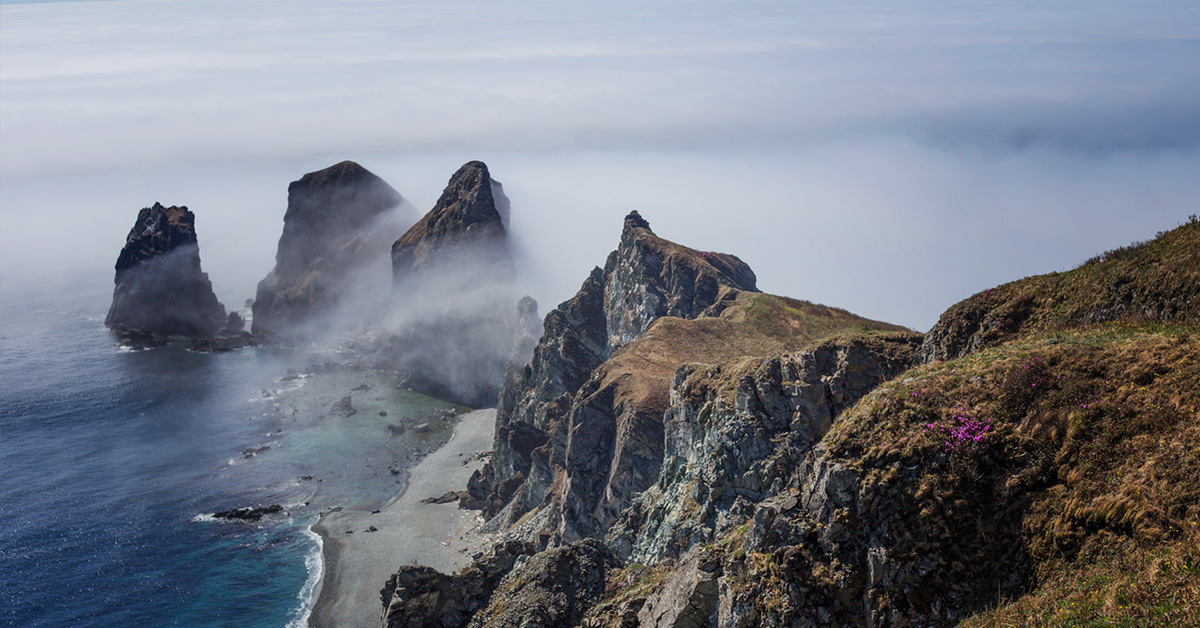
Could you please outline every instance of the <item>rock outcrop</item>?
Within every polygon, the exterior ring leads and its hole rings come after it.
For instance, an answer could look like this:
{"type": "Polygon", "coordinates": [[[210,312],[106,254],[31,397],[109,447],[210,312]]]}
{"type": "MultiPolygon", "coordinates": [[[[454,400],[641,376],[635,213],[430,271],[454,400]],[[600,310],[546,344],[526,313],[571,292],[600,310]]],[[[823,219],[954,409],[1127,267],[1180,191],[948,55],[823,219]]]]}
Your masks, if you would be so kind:
{"type": "Polygon", "coordinates": [[[303,337],[309,334],[355,326],[380,314],[387,301],[387,246],[394,234],[396,215],[391,211],[402,203],[402,197],[383,180],[354,162],[345,161],[320,171],[309,173],[289,185],[283,231],[279,240],[274,269],[259,283],[253,309],[252,329],[256,334],[281,337],[303,337]]]}
{"type": "Polygon", "coordinates": [[[639,493],[652,486],[658,478],[664,454],[664,413],[669,406],[672,377],[682,365],[797,350],[823,335],[849,327],[894,331],[899,328],[862,319],[843,311],[756,292],[753,272],[735,256],[692,250],[657,237],[636,211],[626,218],[620,245],[609,257],[604,269],[595,268],[574,298],[550,313],[530,367],[507,377],[498,407],[497,431],[492,461],[472,478],[469,489],[498,527],[522,538],[542,540],[552,546],[588,538],[603,538],[639,493]]]}
{"type": "Polygon", "coordinates": [[[715,365],[689,364],[676,371],[665,416],[665,459],[655,485],[639,495],[608,533],[609,542],[624,559],[648,564],[678,556],[699,544],[711,543],[748,522],[756,505],[783,493],[788,475],[831,428],[842,412],[876,387],[912,367],[922,336],[908,332],[839,337],[800,352],[761,359],[739,359],[715,365]]]}
{"type": "Polygon", "coordinates": [[[532,344],[541,333],[535,302],[529,297],[517,301],[514,266],[500,209],[509,205],[498,183],[493,181],[484,162],[471,161],[455,172],[435,206],[395,242],[392,248],[393,296],[389,325],[396,332],[390,340],[392,363],[408,373],[408,386],[434,396],[474,406],[495,403],[507,364],[523,366],[532,355],[532,344]]]}
{"type": "Polygon", "coordinates": [[[736,290],[755,290],[754,274],[735,256],[694,251],[658,238],[636,211],[626,217],[619,248],[609,256],[604,269],[595,268],[574,297],[546,315],[543,334],[528,368],[507,378],[500,395],[494,455],[488,466],[472,480],[472,494],[490,504],[487,514],[495,514],[525,484],[509,517],[513,520],[542,502],[554,474],[552,467],[565,464],[568,417],[576,392],[618,348],[640,335],[660,316],[694,317],[710,308],[713,315],[721,310],[721,299],[736,290]]]}
{"type": "Polygon", "coordinates": [[[157,203],[141,210],[117,259],[113,300],[105,321],[107,326],[125,339],[143,344],[157,344],[172,336],[207,338],[217,335],[226,320],[225,310],[216,298],[207,275],[201,269],[194,214],[183,206],[166,207],[157,203]]]}
{"type": "Polygon", "coordinates": [[[491,280],[512,281],[513,265],[502,217],[497,207],[497,201],[503,194],[492,180],[486,165],[478,160],[466,163],[452,176],[435,206],[392,245],[391,253],[393,277],[401,301],[411,298],[420,298],[424,292],[454,290],[458,281],[469,282],[468,288],[479,289],[479,273],[491,280]]]}

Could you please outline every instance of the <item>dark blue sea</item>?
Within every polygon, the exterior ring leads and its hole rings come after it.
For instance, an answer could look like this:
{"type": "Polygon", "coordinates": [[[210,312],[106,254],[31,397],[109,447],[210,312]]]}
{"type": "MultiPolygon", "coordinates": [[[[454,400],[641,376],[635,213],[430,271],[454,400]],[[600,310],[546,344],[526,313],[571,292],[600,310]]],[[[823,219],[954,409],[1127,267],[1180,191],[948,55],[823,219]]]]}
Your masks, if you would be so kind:
{"type": "Polygon", "coordinates": [[[216,354],[199,354],[172,347],[135,352],[121,348],[103,325],[112,285],[101,280],[83,280],[54,289],[0,285],[0,625],[25,627],[198,626],[281,627],[304,626],[321,569],[319,539],[308,530],[320,512],[334,506],[369,509],[382,505],[399,493],[402,481],[388,467],[405,467],[446,437],[390,436],[386,423],[446,405],[398,387],[393,374],[349,367],[347,357],[332,350],[246,349],[216,354]],[[213,519],[215,511],[280,503],[287,512],[251,524],[213,519]],[[328,412],[332,405],[349,393],[358,412],[348,418],[328,412]]]}

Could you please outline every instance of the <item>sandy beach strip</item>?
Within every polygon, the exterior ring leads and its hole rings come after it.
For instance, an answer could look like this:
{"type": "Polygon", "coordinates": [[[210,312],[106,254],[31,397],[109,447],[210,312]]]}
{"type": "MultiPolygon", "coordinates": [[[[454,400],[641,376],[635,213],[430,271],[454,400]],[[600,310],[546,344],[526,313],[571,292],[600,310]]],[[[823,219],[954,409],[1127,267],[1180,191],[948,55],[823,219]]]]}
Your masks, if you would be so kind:
{"type": "Polygon", "coordinates": [[[309,623],[314,628],[375,628],[380,625],[382,606],[379,593],[388,578],[402,566],[416,564],[432,567],[445,573],[452,573],[470,562],[471,556],[487,546],[487,539],[473,532],[482,522],[476,511],[460,510],[457,503],[427,504],[421,500],[465,489],[470,475],[484,464],[478,460],[467,462],[476,452],[491,450],[495,421],[495,409],[483,409],[464,414],[454,428],[453,435],[445,445],[428,455],[409,471],[406,489],[397,499],[375,513],[346,510],[324,514],[312,529],[323,538],[324,571],[309,623]],[[377,531],[367,532],[372,525],[377,531]]]}

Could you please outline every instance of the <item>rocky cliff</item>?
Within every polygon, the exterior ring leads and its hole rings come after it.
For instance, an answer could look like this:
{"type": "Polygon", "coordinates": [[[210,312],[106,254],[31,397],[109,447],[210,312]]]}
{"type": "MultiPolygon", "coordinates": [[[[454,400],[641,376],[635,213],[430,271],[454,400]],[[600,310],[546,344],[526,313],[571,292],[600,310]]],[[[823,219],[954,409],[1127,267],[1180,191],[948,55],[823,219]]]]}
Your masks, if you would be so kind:
{"type": "MultiPolygon", "coordinates": [[[[1196,607],[1200,501],[1200,345],[1187,308],[1200,225],[1192,222],[1157,239],[1067,273],[1029,278],[1003,288],[1040,299],[1045,286],[1080,286],[1083,292],[1052,291],[1062,306],[1054,312],[1031,308],[1021,331],[959,358],[909,370],[850,404],[818,443],[798,457],[814,423],[803,420],[767,439],[746,438],[746,408],[780,408],[780,397],[761,390],[777,391],[774,364],[741,381],[726,408],[708,401],[724,379],[719,369],[681,369],[672,392],[678,446],[684,464],[665,464],[660,482],[623,515],[609,542],[635,560],[655,560],[682,537],[677,565],[668,557],[666,571],[629,568],[609,578],[627,585],[594,605],[585,621],[593,625],[786,626],[1100,625],[1190,625],[1200,620],[1196,607]],[[1111,298],[1085,289],[1119,283],[1140,308],[1104,322],[1072,315],[1111,298]],[[741,472],[747,442],[790,455],[741,472]],[[728,513],[717,507],[711,533],[702,515],[732,487],[738,495],[728,513]],[[1159,262],[1133,267],[1119,261],[1137,253],[1159,262]],[[696,470],[694,459],[724,462],[696,470]],[[641,623],[623,623],[633,607],[641,623]]],[[[962,303],[942,318],[954,321],[962,303]]]]}
{"type": "Polygon", "coordinates": [[[485,513],[496,516],[492,524],[521,536],[555,545],[585,538],[602,538],[639,493],[656,482],[664,456],[663,416],[669,405],[671,380],[680,365],[798,349],[814,339],[844,328],[897,329],[834,309],[756,292],[754,273],[735,256],[690,249],[659,238],[636,212],[626,218],[620,244],[601,269],[595,269],[575,297],[550,313],[530,366],[506,379],[498,408],[497,435],[491,463],[471,480],[471,492],[486,504],[485,513]]]}
{"type": "Polygon", "coordinates": [[[529,297],[517,300],[514,266],[500,209],[508,207],[507,199],[483,162],[473,161],[462,166],[452,177],[435,206],[392,245],[393,299],[388,324],[395,332],[390,341],[393,364],[409,373],[408,386],[435,396],[474,406],[494,404],[507,364],[524,365],[532,355],[532,345],[542,333],[536,303],[529,297]]]}
{"type": "Polygon", "coordinates": [[[380,178],[354,162],[346,161],[307,175],[289,185],[283,231],[278,244],[275,267],[259,284],[253,308],[252,331],[267,336],[297,336],[354,326],[375,315],[386,305],[387,285],[387,246],[395,232],[389,221],[398,219],[391,211],[402,202],[400,195],[380,178]]]}
{"type": "MultiPolygon", "coordinates": [[[[505,382],[493,465],[473,479],[472,490],[493,489],[494,529],[553,549],[512,561],[512,571],[480,594],[469,617],[440,618],[442,626],[479,625],[511,613],[542,618],[539,625],[749,628],[795,626],[1200,625],[1200,360],[1200,334],[1195,313],[1200,225],[1194,221],[1145,243],[1107,254],[1073,271],[1020,280],[985,292],[951,308],[928,337],[821,312],[821,307],[730,287],[695,318],[626,315],[632,281],[608,293],[614,263],[593,272],[575,298],[551,312],[531,365],[505,382]],[[657,441],[661,454],[653,482],[638,489],[657,441]],[[589,566],[577,580],[560,568],[564,560],[589,566]],[[592,541],[572,543],[571,534],[604,538],[610,559],[592,541]]],[[[635,220],[625,234],[645,238],[649,229],[635,220]]]]}
{"type": "Polygon", "coordinates": [[[156,344],[171,336],[202,338],[215,336],[226,321],[224,307],[218,302],[207,275],[201,269],[194,214],[185,207],[155,205],[141,210],[117,259],[113,300],[105,321],[106,325],[123,338],[141,343],[156,344]]]}
{"type": "Polygon", "coordinates": [[[394,282],[400,299],[418,298],[422,292],[433,290],[443,291],[439,284],[461,281],[471,281],[470,288],[478,288],[478,274],[485,274],[489,280],[512,281],[513,263],[507,240],[507,233],[497,205],[506,206],[507,202],[498,184],[492,181],[486,163],[474,161],[465,164],[452,176],[435,206],[392,245],[391,256],[394,282]]]}

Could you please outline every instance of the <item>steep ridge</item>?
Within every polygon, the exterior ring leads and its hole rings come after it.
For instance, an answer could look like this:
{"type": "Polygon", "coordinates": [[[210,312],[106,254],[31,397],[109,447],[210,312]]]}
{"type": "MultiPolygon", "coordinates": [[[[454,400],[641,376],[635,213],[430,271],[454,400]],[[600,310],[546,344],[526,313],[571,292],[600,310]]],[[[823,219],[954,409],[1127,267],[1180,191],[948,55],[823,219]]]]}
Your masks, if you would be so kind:
{"type": "Polygon", "coordinates": [[[753,271],[734,256],[714,253],[702,254],[658,238],[635,210],[626,217],[619,248],[608,256],[604,269],[595,268],[575,296],[546,315],[543,334],[528,368],[508,373],[501,389],[497,412],[497,433],[491,461],[471,482],[471,495],[485,503],[485,515],[492,516],[512,500],[506,527],[542,501],[553,480],[552,466],[561,467],[565,461],[568,413],[574,396],[600,365],[625,342],[640,335],[659,316],[696,316],[709,308],[719,313],[721,299],[734,290],[755,290],[753,271]]]}
{"type": "Polygon", "coordinates": [[[157,344],[172,336],[204,338],[215,336],[225,321],[225,310],[216,297],[207,275],[201,269],[194,214],[183,206],[165,207],[156,202],[152,207],[141,209],[116,262],[113,299],[105,321],[106,325],[125,340],[146,344],[157,344]]]}
{"type": "Polygon", "coordinates": [[[392,211],[404,200],[389,184],[353,161],[344,161],[325,169],[307,174],[290,184],[282,234],[278,244],[275,267],[258,285],[253,311],[252,330],[259,335],[297,338],[355,326],[376,317],[386,304],[387,248],[394,226],[387,221],[400,219],[392,211]]]}
{"type": "Polygon", "coordinates": [[[518,302],[515,281],[515,270],[501,211],[509,202],[483,162],[473,161],[464,164],[451,178],[435,206],[394,243],[391,250],[393,280],[392,305],[386,325],[394,331],[389,341],[392,364],[408,373],[407,385],[431,395],[474,406],[490,405],[496,401],[507,364],[524,365],[532,356],[533,344],[541,332],[534,300],[526,296],[518,302]]]}
{"type": "Polygon", "coordinates": [[[514,264],[508,248],[507,235],[496,201],[504,194],[492,180],[486,164],[480,161],[472,161],[463,165],[451,178],[435,206],[401,236],[392,246],[391,255],[394,282],[402,296],[409,291],[421,292],[422,284],[447,280],[446,275],[458,270],[474,273],[482,270],[495,275],[495,279],[511,279],[514,264]]]}
{"type": "MultiPolygon", "coordinates": [[[[649,569],[633,566],[611,573],[609,591],[584,620],[585,625],[624,625],[633,612],[643,625],[721,626],[868,625],[1200,625],[1200,373],[1200,339],[1190,300],[1200,226],[1194,221],[1146,243],[1067,273],[1034,277],[991,290],[1067,307],[1032,307],[1014,334],[972,347],[969,355],[916,368],[876,388],[848,407],[811,451],[761,468],[739,508],[745,524],[721,526],[719,509],[713,524],[724,532],[708,535],[700,517],[662,507],[683,474],[693,510],[703,511],[733,483],[704,471],[691,483],[699,453],[741,447],[739,406],[777,408],[779,398],[762,394],[763,383],[778,380],[771,366],[742,381],[726,406],[707,402],[736,372],[737,362],[706,370],[683,369],[677,374],[668,421],[669,454],[659,483],[626,512],[609,543],[636,560],[678,555],[649,569]],[[1113,301],[1093,288],[1117,285],[1132,297],[1118,314],[1088,317],[1113,301]],[[1137,253],[1156,263],[1121,263],[1137,253]],[[681,551],[668,551],[682,537],[681,551]]],[[[943,323],[979,305],[981,294],[950,309],[943,323]]],[[[782,440],[807,441],[812,423],[799,423],[782,440]]]]}
{"type": "Polygon", "coordinates": [[[586,538],[603,538],[623,510],[658,478],[664,450],[663,416],[669,405],[671,380],[679,366],[692,362],[716,362],[740,356],[761,356],[797,350],[816,339],[844,329],[895,331],[898,327],[861,319],[844,311],[756,292],[753,272],[735,256],[697,251],[658,238],[635,212],[626,218],[620,246],[609,258],[603,271],[596,268],[575,297],[550,313],[532,364],[522,373],[511,373],[501,394],[496,443],[491,464],[471,480],[472,495],[484,501],[496,527],[552,547],[586,538]]]}

